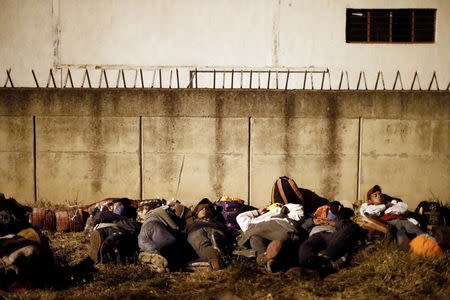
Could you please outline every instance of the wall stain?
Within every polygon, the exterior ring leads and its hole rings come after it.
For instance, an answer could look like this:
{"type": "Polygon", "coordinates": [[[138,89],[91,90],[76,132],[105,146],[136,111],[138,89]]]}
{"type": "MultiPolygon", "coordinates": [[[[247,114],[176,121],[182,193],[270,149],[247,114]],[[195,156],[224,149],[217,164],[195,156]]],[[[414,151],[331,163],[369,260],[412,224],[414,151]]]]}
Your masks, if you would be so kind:
{"type": "MultiPolygon", "coordinates": [[[[162,150],[163,157],[159,156],[160,161],[156,164],[161,168],[160,180],[163,182],[168,182],[168,188],[166,196],[170,198],[175,197],[177,186],[179,173],[177,161],[176,146],[182,146],[180,145],[176,145],[175,140],[175,136],[176,132],[179,132],[177,122],[180,119],[176,117],[178,114],[178,108],[180,104],[178,93],[172,91],[168,91],[162,94],[163,108],[165,118],[155,120],[160,120],[159,126],[163,126],[164,128],[155,127],[161,129],[159,133],[155,131],[155,136],[150,138],[156,138],[156,134],[160,134],[160,138],[164,146],[162,150]]],[[[158,170],[154,170],[153,174],[159,174],[158,170]]]]}
{"type": "MultiPolygon", "coordinates": [[[[435,153],[442,154],[446,154],[448,150],[444,147],[442,137],[446,136],[445,135],[444,130],[444,122],[437,121],[433,123],[431,138],[432,148],[431,150],[433,154],[435,153]]],[[[448,126],[445,130],[446,133],[447,131],[447,137],[448,135],[448,126]]],[[[447,138],[447,142],[448,144],[448,140],[447,138]]]]}
{"type": "Polygon", "coordinates": [[[327,123],[326,134],[328,139],[327,144],[327,153],[324,162],[324,167],[325,173],[322,177],[322,188],[325,192],[326,198],[331,200],[336,199],[340,180],[342,174],[340,169],[341,167],[339,155],[342,147],[342,142],[338,132],[339,105],[335,94],[329,94],[327,98],[327,104],[326,119],[327,123]]]}
{"type": "Polygon", "coordinates": [[[294,111],[295,95],[292,93],[286,93],[285,97],[284,108],[284,115],[283,122],[284,132],[283,139],[281,147],[285,156],[282,165],[283,174],[279,174],[279,176],[285,176],[294,177],[293,173],[295,170],[294,162],[295,156],[291,153],[295,152],[292,145],[297,144],[297,135],[293,128],[294,115],[294,111]]]}
{"type": "Polygon", "coordinates": [[[215,101],[214,113],[215,117],[215,139],[213,147],[213,156],[209,160],[209,166],[208,170],[209,176],[212,180],[212,184],[213,190],[215,194],[216,199],[220,197],[224,192],[223,187],[223,181],[225,177],[225,161],[223,151],[225,145],[224,144],[223,113],[224,107],[223,107],[225,99],[222,96],[222,94],[216,94],[215,101]]]}
{"type": "Polygon", "coordinates": [[[106,121],[100,118],[102,109],[100,102],[101,98],[99,96],[91,99],[91,105],[90,112],[92,116],[88,117],[88,125],[86,131],[82,133],[84,135],[83,139],[88,145],[89,149],[92,149],[95,153],[88,153],[89,161],[89,166],[91,182],[91,188],[93,193],[102,193],[102,189],[105,175],[106,163],[107,159],[105,145],[107,145],[109,140],[114,132],[104,132],[108,127],[102,123],[106,121]]]}

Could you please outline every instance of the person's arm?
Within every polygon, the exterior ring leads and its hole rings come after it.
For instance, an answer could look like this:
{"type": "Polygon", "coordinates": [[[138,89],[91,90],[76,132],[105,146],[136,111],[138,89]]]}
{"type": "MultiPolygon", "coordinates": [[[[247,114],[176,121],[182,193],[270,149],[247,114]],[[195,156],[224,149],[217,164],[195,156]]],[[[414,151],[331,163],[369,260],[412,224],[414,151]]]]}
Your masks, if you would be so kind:
{"type": "Polygon", "coordinates": [[[325,218],[318,217],[313,219],[315,225],[330,226],[335,226],[335,221],[330,220],[326,218],[325,218]]]}
{"type": "Polygon", "coordinates": [[[392,206],[386,209],[385,214],[390,214],[401,215],[405,214],[408,210],[408,205],[404,202],[398,202],[395,200],[394,199],[391,203],[392,206]]]}
{"type": "Polygon", "coordinates": [[[262,211],[264,210],[260,209],[259,210],[255,210],[244,212],[240,214],[236,217],[236,220],[241,230],[245,232],[248,228],[252,221],[254,219],[263,213],[262,211]]]}
{"type": "Polygon", "coordinates": [[[295,221],[300,221],[303,219],[304,215],[304,211],[302,206],[300,205],[285,205],[288,207],[289,211],[289,212],[287,216],[291,219],[295,221]]]}
{"type": "Polygon", "coordinates": [[[378,205],[370,205],[364,202],[360,208],[360,211],[361,215],[365,216],[366,215],[373,215],[380,216],[386,209],[386,205],[382,204],[378,205]]]}

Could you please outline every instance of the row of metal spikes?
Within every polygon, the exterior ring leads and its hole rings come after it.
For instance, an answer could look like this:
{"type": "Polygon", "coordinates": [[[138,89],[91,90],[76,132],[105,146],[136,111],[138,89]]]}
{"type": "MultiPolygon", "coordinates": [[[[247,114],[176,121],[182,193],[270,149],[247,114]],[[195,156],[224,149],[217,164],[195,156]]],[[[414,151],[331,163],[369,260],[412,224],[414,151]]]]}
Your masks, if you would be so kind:
{"type": "MultiPolygon", "coordinates": [[[[253,73],[258,74],[258,89],[262,88],[260,78],[261,73],[268,73],[267,84],[267,89],[270,89],[271,70],[265,71],[254,71],[216,70],[195,70],[190,72],[190,79],[187,88],[198,88],[198,73],[213,73],[213,83],[212,88],[216,89],[216,74],[223,74],[223,79],[222,88],[225,88],[225,73],[231,73],[231,83],[229,88],[233,89],[234,73],[240,73],[240,88],[243,88],[243,73],[249,73],[249,83],[248,88],[252,88],[252,81],[253,73]]],[[[276,89],[283,89],[279,82],[279,73],[286,73],[284,88],[288,90],[289,75],[293,73],[304,73],[304,77],[302,89],[306,89],[307,78],[309,73],[310,77],[311,89],[314,90],[314,85],[313,74],[318,73],[322,75],[320,90],[324,90],[325,75],[328,74],[329,90],[331,90],[331,80],[329,70],[323,71],[275,71],[276,89]]],[[[383,72],[379,71],[377,74],[376,82],[373,90],[377,90],[379,83],[384,91],[386,88],[383,72]]],[[[122,80],[124,89],[127,87],[124,69],[119,69],[115,88],[119,88],[120,82],[122,80]]],[[[364,89],[368,90],[367,82],[365,72],[361,71],[359,74],[356,90],[360,90],[360,86],[364,83],[364,89]]],[[[141,88],[145,87],[144,82],[143,69],[137,69],[135,75],[133,88],[137,88],[138,74],[141,82],[141,88]]],[[[152,83],[150,88],[163,88],[162,83],[162,70],[158,68],[159,86],[155,86],[155,81],[157,70],[154,69],[152,83]]],[[[341,71],[338,90],[344,89],[342,85],[344,81],[344,74],[347,82],[347,90],[350,90],[348,71],[341,71]]],[[[84,88],[86,81],[88,87],[92,89],[92,85],[88,69],[84,70],[81,87],[84,88]]],[[[68,69],[65,78],[63,88],[67,88],[69,83],[71,88],[75,88],[70,69],[68,69]]],[[[107,88],[111,88],[110,87],[105,69],[101,69],[98,88],[101,88],[103,79],[107,88]]],[[[53,70],[50,68],[46,88],[52,87],[57,88],[53,70]]],[[[401,90],[405,90],[399,69],[396,74],[392,90],[395,90],[399,81],[401,90]]],[[[440,91],[435,71],[434,71],[427,90],[430,91],[434,82],[438,91],[440,91]]],[[[416,70],[410,88],[413,91],[416,81],[420,90],[422,90],[419,78],[418,72],[416,70]]],[[[11,76],[11,69],[6,70],[7,76],[4,87],[8,87],[8,82],[13,89],[14,85],[11,76]]],[[[178,69],[175,70],[176,80],[176,88],[180,88],[179,73],[178,69]]],[[[169,84],[168,88],[172,88],[172,84],[173,70],[170,70],[169,80],[169,84]]],[[[35,72],[32,69],[32,74],[37,88],[40,88],[35,72]]],[[[449,90],[450,86],[450,81],[446,89],[449,90]]]]}

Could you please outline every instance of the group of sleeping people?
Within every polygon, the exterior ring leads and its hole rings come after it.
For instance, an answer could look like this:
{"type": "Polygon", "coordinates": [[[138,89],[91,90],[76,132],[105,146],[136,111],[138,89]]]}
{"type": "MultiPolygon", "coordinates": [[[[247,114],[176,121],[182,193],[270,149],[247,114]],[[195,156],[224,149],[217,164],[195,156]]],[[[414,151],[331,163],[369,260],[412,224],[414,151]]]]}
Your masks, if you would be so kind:
{"type": "MultiPolygon", "coordinates": [[[[142,225],[134,221],[136,214],[124,200],[112,210],[100,210],[94,216],[94,229],[91,233],[90,257],[96,262],[105,262],[107,254],[115,252],[130,253],[137,250],[140,263],[148,265],[152,271],[161,272],[180,270],[196,263],[206,265],[215,270],[224,268],[232,255],[246,255],[271,272],[283,271],[293,267],[299,267],[316,270],[325,273],[333,273],[347,263],[352,252],[366,239],[367,231],[350,219],[354,214],[352,209],[345,207],[336,200],[323,205],[305,210],[304,205],[295,203],[275,203],[258,209],[249,207],[235,217],[238,228],[234,229],[224,220],[220,207],[205,197],[191,210],[177,201],[152,209],[146,213],[142,225]],[[133,234],[138,243],[135,248],[131,247],[133,234]]],[[[407,244],[410,238],[422,233],[414,220],[403,217],[409,209],[406,203],[383,194],[380,187],[376,184],[367,194],[367,202],[360,207],[361,215],[388,216],[387,221],[392,227],[398,243],[402,245],[407,244]]]]}

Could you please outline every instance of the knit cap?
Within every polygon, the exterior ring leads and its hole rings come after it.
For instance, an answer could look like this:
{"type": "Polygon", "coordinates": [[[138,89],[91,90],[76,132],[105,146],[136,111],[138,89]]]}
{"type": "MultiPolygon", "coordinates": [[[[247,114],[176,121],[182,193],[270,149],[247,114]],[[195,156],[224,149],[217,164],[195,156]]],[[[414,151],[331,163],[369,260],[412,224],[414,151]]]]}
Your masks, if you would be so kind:
{"type": "Polygon", "coordinates": [[[378,191],[381,193],[382,191],[380,186],[378,185],[374,185],[367,193],[367,200],[371,199],[370,198],[370,195],[378,191]]]}

